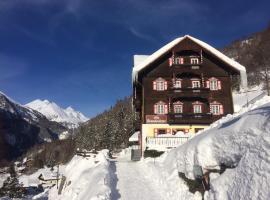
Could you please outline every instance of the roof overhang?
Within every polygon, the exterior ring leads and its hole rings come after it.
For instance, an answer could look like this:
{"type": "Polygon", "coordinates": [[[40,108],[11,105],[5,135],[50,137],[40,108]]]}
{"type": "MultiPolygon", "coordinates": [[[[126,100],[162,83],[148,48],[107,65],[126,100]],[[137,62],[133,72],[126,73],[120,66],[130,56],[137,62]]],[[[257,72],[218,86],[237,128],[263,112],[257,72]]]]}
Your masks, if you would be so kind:
{"type": "Polygon", "coordinates": [[[185,37],[181,37],[177,38],[164,46],[155,52],[151,55],[146,57],[146,56],[140,61],[142,62],[136,62],[139,64],[134,65],[132,72],[132,80],[133,84],[137,82],[139,72],[146,68],[154,62],[160,57],[168,52],[182,41],[187,38],[194,42],[203,48],[211,53],[219,59],[230,66],[234,69],[239,72],[241,79],[241,86],[242,90],[247,88],[247,81],[246,68],[242,65],[230,58],[225,55],[213,47],[206,43],[200,40],[188,35],[183,36],[185,37]]]}

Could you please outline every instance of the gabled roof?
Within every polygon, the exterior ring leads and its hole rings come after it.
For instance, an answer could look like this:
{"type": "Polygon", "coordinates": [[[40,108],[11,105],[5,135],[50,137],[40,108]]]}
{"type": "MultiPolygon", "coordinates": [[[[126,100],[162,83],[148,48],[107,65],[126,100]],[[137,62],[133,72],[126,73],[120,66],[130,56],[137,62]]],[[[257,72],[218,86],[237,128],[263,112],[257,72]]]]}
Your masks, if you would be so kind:
{"type": "Polygon", "coordinates": [[[247,82],[246,71],[245,67],[232,59],[228,57],[213,47],[206,43],[200,40],[188,35],[183,36],[185,37],[181,37],[177,38],[164,46],[146,58],[141,62],[133,67],[132,76],[133,83],[137,81],[138,75],[138,73],[142,70],[147,67],[161,56],[166,53],[182,41],[187,38],[191,40],[200,46],[213,54],[218,58],[226,63],[236,70],[240,72],[241,80],[241,86],[244,88],[248,87],[247,86],[247,82]]]}

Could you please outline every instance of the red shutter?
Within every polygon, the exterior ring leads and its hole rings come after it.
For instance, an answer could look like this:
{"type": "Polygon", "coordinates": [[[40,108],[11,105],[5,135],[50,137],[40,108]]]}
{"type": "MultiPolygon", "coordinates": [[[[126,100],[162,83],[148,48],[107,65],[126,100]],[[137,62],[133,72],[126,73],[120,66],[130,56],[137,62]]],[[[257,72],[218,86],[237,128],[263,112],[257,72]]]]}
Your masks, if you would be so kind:
{"type": "Polygon", "coordinates": [[[210,81],[206,81],[206,88],[210,88],[210,81]]]}
{"type": "Polygon", "coordinates": [[[180,64],[184,64],[184,58],[180,57],[180,64]]]}
{"type": "Polygon", "coordinates": [[[221,90],[221,81],[218,81],[218,90],[221,90]]]}
{"type": "Polygon", "coordinates": [[[168,85],[167,81],[164,81],[164,90],[167,90],[168,85]]]}
{"type": "Polygon", "coordinates": [[[164,114],[168,114],[168,105],[166,103],[164,106],[164,114]]]}
{"type": "Polygon", "coordinates": [[[223,115],[224,114],[224,110],[223,105],[220,105],[220,114],[223,115]]]}
{"type": "Polygon", "coordinates": [[[169,66],[172,66],[173,62],[173,58],[169,58],[169,66]]]}
{"type": "Polygon", "coordinates": [[[153,81],[153,90],[157,90],[157,85],[156,81],[153,81]]]}
{"type": "Polygon", "coordinates": [[[154,108],[154,113],[157,114],[157,105],[155,103],[154,108]]]}

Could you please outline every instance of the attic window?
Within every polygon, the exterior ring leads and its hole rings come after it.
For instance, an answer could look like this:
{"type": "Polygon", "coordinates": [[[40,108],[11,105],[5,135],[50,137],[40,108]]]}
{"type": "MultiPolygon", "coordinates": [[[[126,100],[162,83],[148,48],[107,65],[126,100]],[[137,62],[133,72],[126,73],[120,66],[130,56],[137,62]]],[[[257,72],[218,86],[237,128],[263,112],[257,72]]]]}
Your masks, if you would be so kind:
{"type": "Polygon", "coordinates": [[[191,58],[190,62],[192,63],[190,64],[199,64],[199,58],[191,58]]]}

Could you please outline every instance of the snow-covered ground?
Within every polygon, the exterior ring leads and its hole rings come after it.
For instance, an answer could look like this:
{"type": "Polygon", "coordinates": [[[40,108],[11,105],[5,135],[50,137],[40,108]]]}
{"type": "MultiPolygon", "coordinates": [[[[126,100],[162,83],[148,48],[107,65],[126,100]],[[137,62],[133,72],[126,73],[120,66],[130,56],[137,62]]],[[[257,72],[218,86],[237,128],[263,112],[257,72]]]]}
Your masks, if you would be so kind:
{"type": "Polygon", "coordinates": [[[66,109],[62,108],[55,103],[47,100],[43,100],[37,99],[25,105],[26,106],[41,113],[46,116],[49,120],[67,124],[68,128],[73,128],[78,127],[79,124],[88,120],[88,118],[84,116],[81,112],[77,111],[76,111],[71,107],[67,107],[66,109]]]}
{"type": "Polygon", "coordinates": [[[233,96],[234,110],[235,112],[239,112],[243,107],[247,107],[250,104],[252,104],[261,99],[268,94],[263,90],[263,85],[260,85],[258,86],[248,88],[247,92],[238,92],[234,91],[232,95],[233,96]]]}
{"type": "Polygon", "coordinates": [[[66,177],[66,180],[62,191],[60,195],[58,195],[58,191],[56,187],[50,189],[45,190],[45,192],[34,197],[33,199],[44,199],[48,198],[48,200],[68,200],[66,199],[75,200],[105,200],[110,199],[111,191],[111,175],[110,164],[108,158],[108,150],[104,150],[96,154],[98,155],[93,154],[89,157],[85,158],[80,156],[74,156],[73,158],[66,166],[62,171],[62,175],[66,177]]]}
{"type": "Polygon", "coordinates": [[[210,178],[211,188],[209,192],[205,194],[205,199],[225,200],[230,199],[263,199],[267,200],[270,196],[270,106],[270,97],[265,97],[254,104],[234,115],[230,115],[216,122],[209,128],[200,134],[196,136],[184,145],[180,146],[161,158],[160,165],[164,167],[165,171],[164,173],[176,170],[185,173],[186,177],[194,180],[193,166],[198,165],[202,167],[204,172],[214,169],[220,169],[221,164],[233,168],[227,169],[222,175],[210,174],[210,178]]]}

